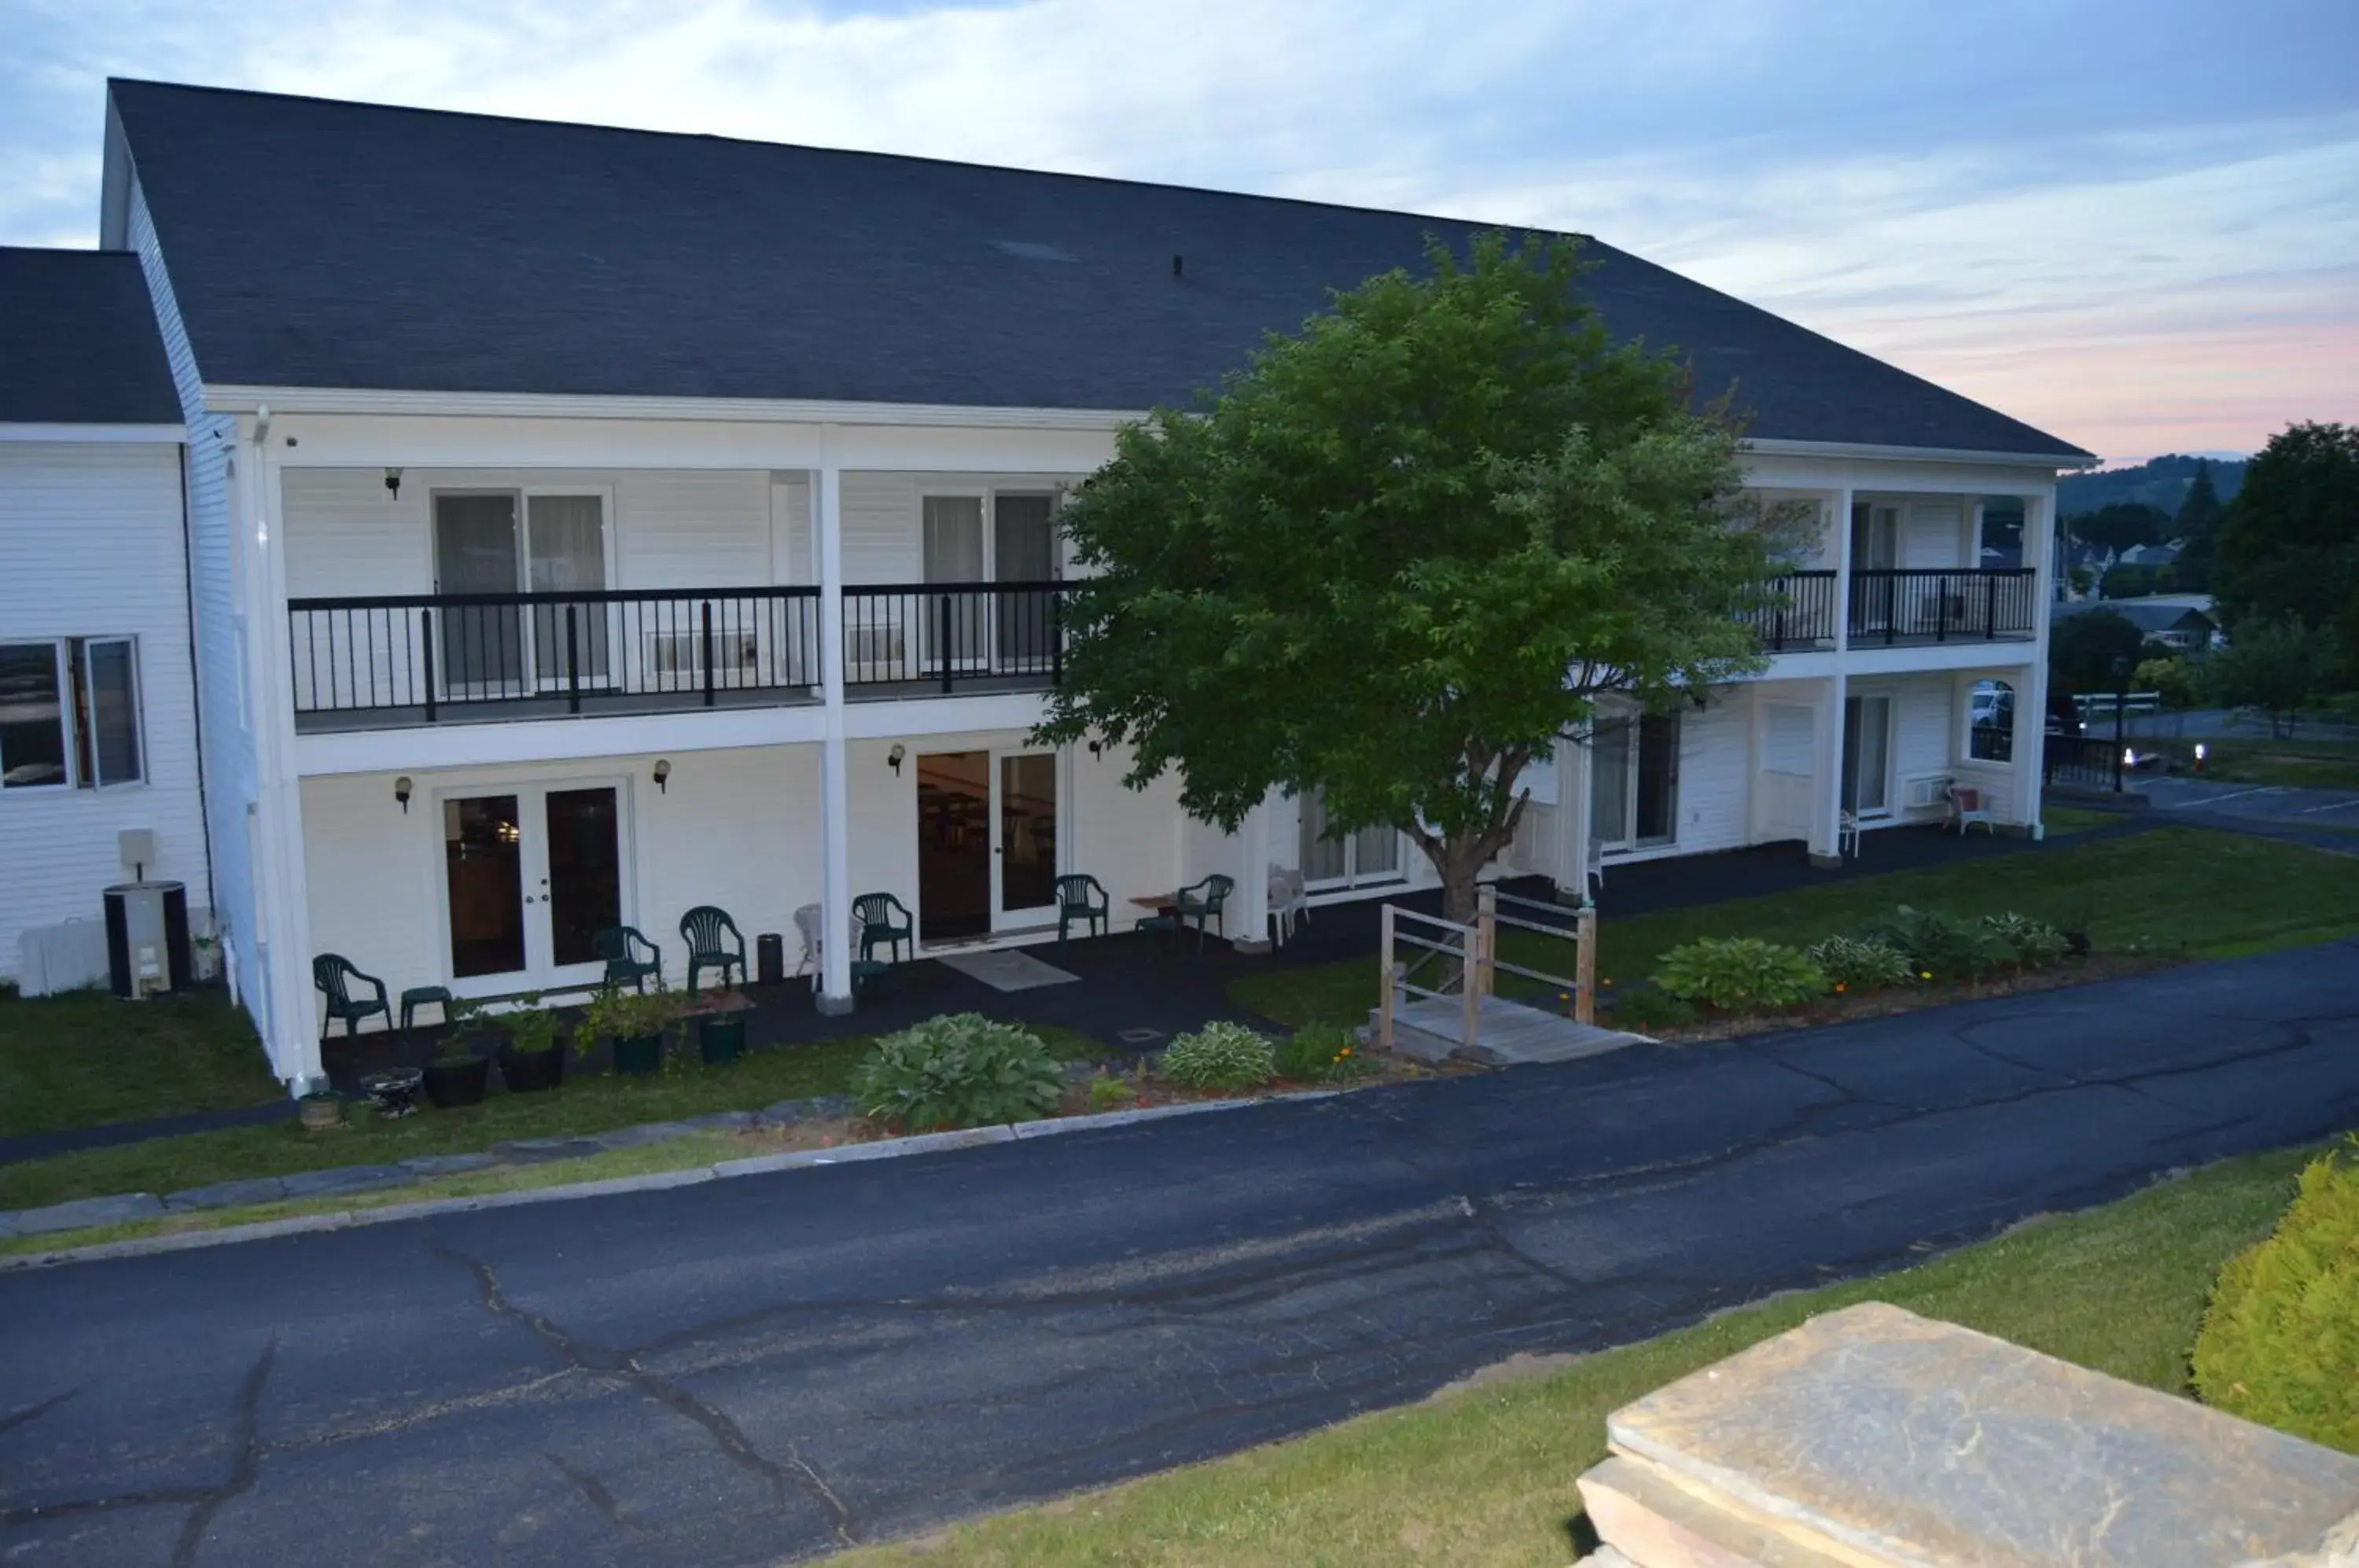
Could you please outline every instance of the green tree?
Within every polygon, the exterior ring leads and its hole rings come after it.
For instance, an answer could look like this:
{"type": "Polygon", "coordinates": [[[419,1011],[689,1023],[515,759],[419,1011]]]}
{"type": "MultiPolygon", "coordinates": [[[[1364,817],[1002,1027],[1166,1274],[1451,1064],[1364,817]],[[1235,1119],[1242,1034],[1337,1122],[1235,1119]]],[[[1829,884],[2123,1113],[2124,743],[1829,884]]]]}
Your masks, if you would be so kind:
{"type": "Polygon", "coordinates": [[[2325,627],[2310,627],[2289,615],[2274,620],[2248,622],[2206,660],[2206,682],[2211,701],[2226,707],[2257,707],[2268,714],[2276,735],[2290,735],[2300,710],[2334,687],[2342,657],[2333,631],[2325,627]]]}
{"type": "Polygon", "coordinates": [[[2169,515],[2153,506],[2135,502],[2117,502],[2064,519],[2063,528],[2069,537],[2117,553],[2131,547],[2162,543],[2169,534],[2172,519],[2169,515]]]}
{"type": "Polygon", "coordinates": [[[1118,433],[1115,454],[1061,514],[1084,574],[1070,608],[1072,640],[1041,736],[1068,744],[1093,732],[1133,746],[1132,788],[1178,768],[1186,810],[1231,830],[1272,789],[1321,791],[1331,833],[1389,825],[1408,836],[1437,866],[1452,919],[1472,915],[1476,871],[1510,843],[1527,800],[1524,770],[1615,691],[1663,705],[1761,661],[1743,617],[1762,608],[1784,517],[1741,514],[1735,430],[1719,405],[1691,412],[1685,377],[1668,354],[1613,343],[1578,293],[1574,247],[1486,234],[1462,261],[1436,245],[1426,276],[1391,271],[1339,296],[1294,337],[1274,337],[1196,413],[1160,410],[1118,433]]]}
{"type": "Polygon", "coordinates": [[[2116,674],[2117,662],[2124,661],[2134,667],[2144,647],[2144,635],[2125,617],[2111,610],[2093,609],[2054,621],[2049,642],[2050,681],[2063,691],[2077,693],[2117,691],[2128,670],[2116,674]]]}
{"type": "Polygon", "coordinates": [[[2100,596],[2106,599],[2120,599],[2139,597],[2161,592],[2167,580],[2165,568],[2131,563],[2114,564],[2105,572],[2100,585],[2100,596]]]}
{"type": "Polygon", "coordinates": [[[2348,668],[2359,670],[2359,427],[2305,422],[2277,433],[2248,466],[2245,482],[2220,532],[2215,587],[2223,619],[2234,637],[2250,623],[2290,618],[2310,628],[2330,630],[2348,668]]]}
{"type": "Polygon", "coordinates": [[[2193,475],[2171,526],[2171,536],[2181,542],[2181,551],[2174,565],[2174,586],[2201,592],[2210,586],[2216,561],[2218,536],[2225,515],[2214,485],[2209,460],[2198,459],[2193,475]]]}

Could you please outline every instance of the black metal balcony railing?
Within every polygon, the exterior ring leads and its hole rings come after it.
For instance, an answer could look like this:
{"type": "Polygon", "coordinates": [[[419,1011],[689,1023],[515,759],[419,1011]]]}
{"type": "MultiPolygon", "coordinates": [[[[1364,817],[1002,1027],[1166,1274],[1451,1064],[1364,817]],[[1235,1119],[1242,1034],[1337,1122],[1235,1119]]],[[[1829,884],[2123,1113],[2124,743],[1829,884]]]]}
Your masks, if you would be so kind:
{"type": "Polygon", "coordinates": [[[2123,787],[2122,748],[2106,737],[2050,733],[2043,737],[2043,782],[2048,785],[2061,784],[2120,793],[2123,787]]]}
{"type": "Polygon", "coordinates": [[[1833,570],[1789,572],[1771,581],[1772,603],[1745,617],[1756,630],[1766,652],[1834,648],[1836,637],[1837,573],[1833,570]]]}
{"type": "Polygon", "coordinates": [[[788,702],[816,698],[821,680],[819,593],[809,586],[661,591],[397,595],[289,599],[288,607],[295,713],[316,727],[333,727],[339,720],[390,724],[438,722],[497,708],[520,716],[788,702]]]}
{"type": "Polygon", "coordinates": [[[1065,599],[1075,584],[1055,581],[969,584],[847,585],[842,592],[844,685],[851,695],[950,694],[957,690],[1025,690],[1057,684],[1062,680],[1065,599]]]}
{"type": "Polygon", "coordinates": [[[2037,569],[1854,570],[1851,575],[1847,631],[1852,646],[1977,639],[2027,638],[2036,635],[2037,569]]]}

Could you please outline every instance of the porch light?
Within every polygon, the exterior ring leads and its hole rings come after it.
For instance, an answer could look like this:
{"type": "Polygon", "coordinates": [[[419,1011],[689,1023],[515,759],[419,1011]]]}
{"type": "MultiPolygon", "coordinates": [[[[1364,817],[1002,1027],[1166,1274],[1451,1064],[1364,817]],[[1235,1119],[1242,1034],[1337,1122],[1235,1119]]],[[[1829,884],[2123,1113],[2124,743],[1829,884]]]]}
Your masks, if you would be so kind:
{"type": "Polygon", "coordinates": [[[1087,743],[1089,751],[1093,757],[1102,758],[1103,751],[1103,743],[1096,739],[1092,739],[1087,743]]]}
{"type": "Polygon", "coordinates": [[[402,474],[402,470],[397,467],[388,467],[385,470],[384,478],[385,485],[392,498],[398,500],[402,474]]]}
{"type": "Polygon", "coordinates": [[[399,804],[404,813],[407,814],[413,791],[413,779],[408,776],[400,776],[395,780],[393,789],[395,798],[399,804]]]}
{"type": "Polygon", "coordinates": [[[905,747],[900,743],[896,743],[891,747],[888,754],[888,763],[897,777],[900,775],[906,757],[905,747]]]}
{"type": "Polygon", "coordinates": [[[652,776],[660,792],[668,792],[668,781],[671,772],[671,765],[667,758],[659,758],[653,764],[652,776]]]}

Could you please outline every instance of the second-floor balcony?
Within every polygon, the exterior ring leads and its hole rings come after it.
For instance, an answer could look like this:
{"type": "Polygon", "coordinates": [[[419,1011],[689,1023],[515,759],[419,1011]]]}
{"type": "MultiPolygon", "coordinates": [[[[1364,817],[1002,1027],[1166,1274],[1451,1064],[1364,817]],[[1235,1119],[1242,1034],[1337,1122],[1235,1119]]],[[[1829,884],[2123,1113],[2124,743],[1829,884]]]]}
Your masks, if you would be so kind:
{"type": "Polygon", "coordinates": [[[2037,635],[2038,606],[2038,572],[2032,568],[1854,569],[1850,572],[1847,636],[1850,648],[2030,638],[2037,635]]]}
{"type": "MultiPolygon", "coordinates": [[[[290,660],[298,729],[309,733],[484,721],[586,716],[820,702],[828,679],[820,590],[806,585],[647,591],[367,595],[289,599],[290,660]]],[[[842,590],[842,646],[835,651],[847,701],[1046,689],[1062,677],[1064,582],[853,585],[842,590]]]]}

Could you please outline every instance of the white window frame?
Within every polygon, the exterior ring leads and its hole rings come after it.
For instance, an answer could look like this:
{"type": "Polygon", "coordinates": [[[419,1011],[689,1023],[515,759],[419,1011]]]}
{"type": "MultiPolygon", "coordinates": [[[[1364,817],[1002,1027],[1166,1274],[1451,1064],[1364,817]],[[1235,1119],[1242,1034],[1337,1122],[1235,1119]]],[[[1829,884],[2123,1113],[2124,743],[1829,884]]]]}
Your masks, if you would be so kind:
{"type": "MultiPolygon", "coordinates": [[[[1630,706],[1600,710],[1593,717],[1590,735],[1582,742],[1592,773],[1590,803],[1596,799],[1594,779],[1599,764],[1593,742],[1598,732],[1612,725],[1627,730],[1623,764],[1625,779],[1621,835],[1611,839],[1591,838],[1593,850],[1601,856],[1624,856],[1657,853],[1678,845],[1686,728],[1684,713],[1678,710],[1654,716],[1667,720],[1674,725],[1672,777],[1670,780],[1669,833],[1657,837],[1639,837],[1636,829],[1640,802],[1643,721],[1649,716],[1641,707],[1630,706]]],[[[1590,818],[1587,824],[1593,835],[1593,805],[1584,803],[1584,814],[1590,818]]]]}
{"type": "Polygon", "coordinates": [[[144,687],[138,638],[136,634],[109,633],[70,637],[0,637],[0,648],[49,648],[53,681],[59,702],[64,778],[52,783],[21,785],[0,789],[0,797],[82,789],[111,792],[141,789],[148,783],[152,765],[144,719],[144,687]],[[95,697],[89,654],[96,644],[124,643],[128,651],[130,715],[139,767],[137,777],[118,780],[98,779],[95,724],[87,708],[95,697]],[[86,771],[81,763],[87,746],[92,765],[86,771]]]}
{"type": "Polygon", "coordinates": [[[1960,706],[1962,719],[1962,733],[1956,753],[1962,766],[1981,766],[1994,768],[2012,767],[2013,735],[2017,706],[2022,701],[2022,691],[2017,682],[1998,675],[1974,675],[1962,681],[1960,706]],[[1975,755],[1973,748],[1977,725],[1974,721],[1973,698],[1975,688],[1988,681],[2006,688],[2008,693],[2008,724],[2002,728],[2009,736],[2010,757],[2002,758],[1983,757],[1975,755]]]}

